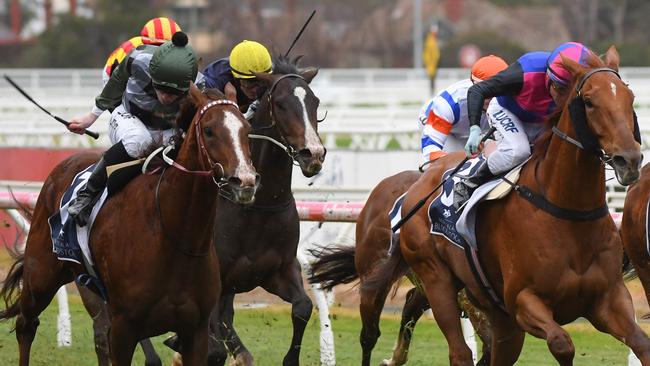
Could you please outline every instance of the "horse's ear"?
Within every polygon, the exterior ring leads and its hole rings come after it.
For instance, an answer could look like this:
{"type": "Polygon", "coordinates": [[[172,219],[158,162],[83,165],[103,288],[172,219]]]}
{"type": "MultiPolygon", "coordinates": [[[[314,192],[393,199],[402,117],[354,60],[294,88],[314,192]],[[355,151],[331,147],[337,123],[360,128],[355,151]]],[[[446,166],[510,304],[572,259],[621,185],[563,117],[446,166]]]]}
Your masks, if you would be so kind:
{"type": "Polygon", "coordinates": [[[291,63],[295,65],[298,65],[299,61],[305,56],[303,55],[299,55],[297,56],[293,59],[291,63]]]}
{"type": "Polygon", "coordinates": [[[607,66],[608,67],[614,70],[618,71],[619,66],[620,62],[620,57],[614,45],[610,46],[605,55],[604,61],[607,66]]]}
{"type": "Polygon", "coordinates": [[[275,77],[273,74],[265,73],[261,73],[253,72],[253,75],[254,73],[256,79],[262,82],[269,87],[274,84],[275,77]]]}
{"type": "Polygon", "coordinates": [[[235,87],[229,82],[225,85],[224,91],[225,97],[229,100],[236,103],[237,101],[237,92],[235,87]]]}
{"type": "Polygon", "coordinates": [[[317,74],[319,70],[318,68],[310,68],[300,72],[300,74],[306,81],[309,84],[317,74]]]}
{"type": "Polygon", "coordinates": [[[203,94],[194,83],[191,83],[189,91],[189,95],[193,101],[194,105],[199,105],[202,100],[205,96],[203,94]]]}
{"type": "Polygon", "coordinates": [[[574,78],[579,76],[580,75],[585,72],[586,68],[577,62],[567,57],[560,53],[561,58],[562,60],[562,64],[567,71],[569,71],[574,78]]]}

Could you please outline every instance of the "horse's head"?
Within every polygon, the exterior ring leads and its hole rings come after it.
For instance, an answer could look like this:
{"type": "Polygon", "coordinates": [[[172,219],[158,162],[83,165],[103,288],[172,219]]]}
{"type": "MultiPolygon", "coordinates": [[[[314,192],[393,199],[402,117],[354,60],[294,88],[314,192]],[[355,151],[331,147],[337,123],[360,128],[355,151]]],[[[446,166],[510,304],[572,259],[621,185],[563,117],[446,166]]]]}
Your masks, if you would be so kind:
{"type": "MultiPolygon", "coordinates": [[[[291,62],[287,59],[281,57],[274,60],[274,74],[256,73],[256,78],[266,85],[267,91],[262,101],[262,105],[258,111],[271,121],[265,127],[275,126],[283,140],[289,145],[288,149],[292,158],[298,162],[304,175],[310,177],[320,172],[326,154],[326,150],[323,145],[317,130],[317,110],[320,102],[308,85],[316,75],[319,69],[311,69],[299,70],[295,64],[297,60],[291,62]]],[[[260,127],[254,125],[254,129],[260,127]]]]}
{"type": "Polygon", "coordinates": [[[594,152],[605,162],[612,166],[619,182],[623,185],[628,185],[637,181],[639,177],[639,170],[642,159],[638,126],[633,108],[634,94],[620,78],[618,74],[619,56],[614,46],[611,46],[602,60],[591,53],[586,61],[589,66],[585,67],[570,59],[563,57],[562,62],[566,69],[573,75],[575,82],[575,87],[571,94],[568,106],[575,131],[585,150],[594,152]]]}
{"type": "Polygon", "coordinates": [[[201,161],[202,169],[208,168],[212,170],[215,181],[219,186],[230,190],[233,201],[242,204],[252,203],[260,178],[252,165],[248,141],[248,133],[251,125],[244,119],[235,102],[227,99],[219,92],[215,90],[210,90],[203,94],[193,85],[190,92],[191,103],[196,109],[193,119],[187,130],[186,142],[193,139],[201,161]]]}

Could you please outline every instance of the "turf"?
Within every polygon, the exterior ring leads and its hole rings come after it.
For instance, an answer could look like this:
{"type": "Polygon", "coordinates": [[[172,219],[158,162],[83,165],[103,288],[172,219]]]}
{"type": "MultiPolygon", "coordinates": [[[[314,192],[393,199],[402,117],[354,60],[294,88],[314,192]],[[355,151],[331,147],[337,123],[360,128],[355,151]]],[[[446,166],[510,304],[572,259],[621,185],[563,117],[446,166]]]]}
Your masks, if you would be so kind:
{"type": "MultiPolygon", "coordinates": [[[[56,343],[56,301],[41,315],[41,323],[32,350],[32,365],[92,365],[96,363],[93,346],[93,336],[90,318],[85,312],[78,295],[70,295],[70,307],[73,324],[73,345],[68,348],[57,348],[56,343]]],[[[237,310],[235,324],[242,338],[253,354],[259,366],[280,365],[291,340],[290,310],[287,305],[263,309],[237,310]]],[[[595,331],[588,323],[579,322],[566,326],[576,346],[575,365],[627,365],[627,348],[609,336],[595,331]]],[[[334,307],[332,313],[337,360],[338,365],[360,365],[360,348],[358,342],[360,320],[354,309],[334,307]]],[[[448,365],[446,342],[432,320],[424,318],[416,328],[408,365],[448,365]]],[[[318,317],[315,311],[306,329],[301,358],[301,365],[319,365],[319,330],[318,317]]],[[[382,321],[382,335],[374,352],[372,364],[378,364],[380,360],[390,356],[399,324],[396,316],[387,314],[382,321]]],[[[528,336],[518,365],[557,365],[545,346],[545,342],[528,336]]],[[[17,364],[17,345],[14,333],[9,333],[14,321],[0,323],[0,365],[17,364]]],[[[160,336],[153,341],[166,366],[170,364],[171,352],[160,344],[166,336],[160,336]]],[[[142,353],[138,347],[133,364],[141,365],[145,362],[142,353]]]]}

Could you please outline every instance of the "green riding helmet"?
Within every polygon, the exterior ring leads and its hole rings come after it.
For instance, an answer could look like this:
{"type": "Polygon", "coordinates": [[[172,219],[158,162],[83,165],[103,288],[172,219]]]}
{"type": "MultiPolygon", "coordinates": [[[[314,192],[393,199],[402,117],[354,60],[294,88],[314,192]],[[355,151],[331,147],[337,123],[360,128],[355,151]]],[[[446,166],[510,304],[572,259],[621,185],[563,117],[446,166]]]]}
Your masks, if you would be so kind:
{"type": "Polygon", "coordinates": [[[189,90],[191,82],[195,80],[198,70],[198,61],[195,53],[191,46],[188,45],[188,38],[186,34],[182,32],[176,32],[172,37],[172,42],[166,42],[157,48],[152,57],[149,65],[152,81],[155,88],[171,94],[186,94],[189,90]]]}

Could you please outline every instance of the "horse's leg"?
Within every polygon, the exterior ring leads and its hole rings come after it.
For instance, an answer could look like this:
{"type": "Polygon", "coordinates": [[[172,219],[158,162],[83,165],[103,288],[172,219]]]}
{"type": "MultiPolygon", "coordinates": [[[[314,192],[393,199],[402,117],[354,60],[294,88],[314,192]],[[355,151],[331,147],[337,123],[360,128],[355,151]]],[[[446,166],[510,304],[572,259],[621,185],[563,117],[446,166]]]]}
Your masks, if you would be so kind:
{"type": "MultiPolygon", "coordinates": [[[[370,366],[371,356],[372,352],[381,333],[379,326],[380,316],[390,289],[390,286],[376,291],[372,291],[364,290],[361,284],[360,297],[360,302],[359,306],[362,323],[362,328],[360,334],[360,342],[362,349],[362,366],[370,366]]],[[[364,283],[362,278],[361,283],[364,283]]]]}
{"type": "Polygon", "coordinates": [[[490,353],[483,356],[477,365],[493,365],[506,366],[515,364],[521,352],[525,338],[525,334],[519,327],[515,320],[496,307],[489,316],[491,335],[491,342],[490,353]]]}
{"type": "Polygon", "coordinates": [[[30,233],[23,262],[22,287],[19,300],[20,312],[17,316],[15,327],[16,336],[19,346],[19,365],[24,366],[28,365],[31,347],[39,322],[38,316],[48,306],[60,287],[71,280],[63,264],[53,254],[51,250],[51,241],[48,227],[33,225],[30,233]]]}
{"type": "Polygon", "coordinates": [[[447,341],[449,350],[449,358],[451,366],[473,366],[472,352],[465,342],[460,321],[461,312],[458,302],[458,295],[459,289],[454,283],[454,279],[449,268],[443,263],[437,253],[431,253],[422,260],[413,263],[412,268],[422,282],[429,303],[436,321],[447,341]]]}
{"type": "Polygon", "coordinates": [[[293,334],[290,348],[283,360],[283,365],[298,365],[302,340],[305,329],[311,316],[313,307],[312,302],[304,290],[301,272],[301,266],[296,258],[294,262],[286,268],[284,272],[277,275],[263,286],[267,291],[277,295],[284,300],[292,304],[292,314],[293,334]]]}
{"type": "MultiPolygon", "coordinates": [[[[112,364],[114,366],[130,366],[132,361],[133,354],[138,341],[136,337],[136,331],[127,319],[123,316],[114,316],[111,320],[111,326],[109,332],[110,347],[112,364]]],[[[193,365],[189,363],[186,365],[193,365]]]]}
{"type": "Polygon", "coordinates": [[[84,286],[77,286],[84,306],[92,319],[93,323],[95,350],[99,366],[107,366],[110,364],[108,338],[108,331],[110,326],[110,322],[108,317],[106,305],[103,303],[102,299],[93,292],[84,286]]]}
{"type": "Polygon", "coordinates": [[[224,294],[219,300],[219,307],[220,313],[218,319],[215,320],[211,319],[212,326],[218,327],[219,333],[223,340],[218,351],[213,353],[210,357],[215,357],[216,363],[222,365],[226,360],[228,356],[228,351],[234,356],[234,364],[240,366],[246,366],[254,364],[252,355],[242,342],[235,330],[233,325],[234,317],[234,294],[224,294]],[[222,346],[225,341],[225,347],[222,346]]]}
{"type": "Polygon", "coordinates": [[[482,343],[482,353],[481,358],[477,361],[477,366],[489,366],[491,354],[491,330],[487,317],[470,302],[466,293],[467,289],[460,292],[458,300],[461,308],[467,315],[475,331],[482,343]]]}
{"type": "MultiPolygon", "coordinates": [[[[514,315],[520,327],[525,331],[536,337],[546,340],[550,351],[561,366],[568,366],[573,365],[573,361],[575,354],[575,347],[569,335],[554,319],[552,310],[536,295],[530,289],[524,289],[516,296],[516,311],[514,315]]],[[[493,361],[501,349],[497,350],[497,345],[500,346],[500,341],[495,324],[492,324],[494,333],[493,336],[493,361]]],[[[518,357],[520,349],[515,356],[518,357]]],[[[516,362],[516,358],[511,361],[516,362]]],[[[509,335],[502,334],[504,337],[509,335]]]]}
{"type": "Polygon", "coordinates": [[[605,295],[598,301],[594,307],[593,314],[587,317],[597,329],[603,332],[607,332],[631,348],[644,366],[650,366],[650,340],[635,321],[632,301],[629,293],[623,284],[619,279],[619,283],[614,290],[605,295]]]}
{"type": "Polygon", "coordinates": [[[183,365],[188,366],[203,365],[207,364],[208,341],[209,333],[209,322],[206,318],[194,331],[195,332],[189,334],[181,333],[178,334],[179,339],[183,352],[182,357],[183,365]]]}
{"type": "Polygon", "coordinates": [[[411,288],[406,295],[406,301],[402,312],[402,316],[397,344],[393,352],[393,357],[389,360],[385,360],[380,364],[383,366],[398,366],[406,364],[408,357],[408,352],[414,328],[421,315],[429,308],[429,304],[425,295],[416,288],[411,288]]]}

